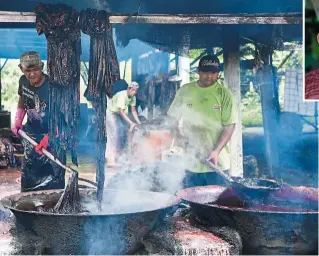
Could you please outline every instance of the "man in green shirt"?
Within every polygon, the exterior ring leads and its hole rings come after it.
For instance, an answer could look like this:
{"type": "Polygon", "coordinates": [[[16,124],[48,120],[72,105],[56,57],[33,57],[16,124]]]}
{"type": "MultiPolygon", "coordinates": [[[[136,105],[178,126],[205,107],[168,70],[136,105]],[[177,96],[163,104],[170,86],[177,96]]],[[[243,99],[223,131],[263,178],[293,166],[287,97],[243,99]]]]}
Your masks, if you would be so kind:
{"type": "Polygon", "coordinates": [[[135,126],[140,123],[135,106],[136,106],[136,96],[139,86],[137,82],[132,82],[127,89],[116,93],[113,98],[108,101],[106,118],[107,140],[106,157],[108,165],[114,165],[122,153],[126,143],[127,131],[132,132],[135,126]],[[131,112],[135,121],[135,122],[130,119],[128,115],[129,111],[129,107],[131,107],[131,112]]]}
{"type": "Polygon", "coordinates": [[[224,171],[229,172],[230,166],[230,149],[228,143],[234,131],[237,117],[236,108],[232,94],[229,89],[218,81],[220,66],[220,62],[216,56],[207,55],[201,58],[198,68],[199,80],[182,86],[177,92],[174,100],[168,112],[168,116],[178,121],[182,120],[182,128],[181,132],[186,142],[185,147],[184,162],[186,171],[185,184],[186,187],[216,184],[223,183],[218,175],[209,168],[201,163],[196,157],[198,155],[212,162],[215,166],[224,171]]]}

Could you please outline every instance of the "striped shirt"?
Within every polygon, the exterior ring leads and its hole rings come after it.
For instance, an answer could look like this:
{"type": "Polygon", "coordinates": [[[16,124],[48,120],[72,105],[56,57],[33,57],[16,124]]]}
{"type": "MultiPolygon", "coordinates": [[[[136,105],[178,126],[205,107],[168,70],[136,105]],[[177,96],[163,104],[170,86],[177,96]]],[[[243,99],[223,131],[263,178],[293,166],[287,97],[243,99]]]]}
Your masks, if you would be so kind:
{"type": "Polygon", "coordinates": [[[306,73],[305,80],[305,99],[319,99],[319,69],[317,69],[310,72],[306,73]]]}

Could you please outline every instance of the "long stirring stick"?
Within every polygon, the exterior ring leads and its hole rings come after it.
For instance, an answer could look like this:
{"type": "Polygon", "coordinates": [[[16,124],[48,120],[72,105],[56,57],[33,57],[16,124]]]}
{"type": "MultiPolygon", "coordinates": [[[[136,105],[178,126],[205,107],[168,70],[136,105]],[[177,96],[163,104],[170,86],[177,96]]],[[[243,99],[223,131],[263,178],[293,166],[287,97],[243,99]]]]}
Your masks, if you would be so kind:
{"type": "MultiPolygon", "coordinates": [[[[70,173],[73,173],[73,170],[70,168],[64,165],[48,151],[46,149],[42,148],[42,153],[45,155],[50,159],[61,167],[63,168],[70,173]]],[[[37,146],[39,144],[36,142],[31,138],[22,130],[20,129],[18,132],[21,137],[25,139],[33,145],[33,146],[37,146]]],[[[82,178],[78,178],[78,180],[82,180],[80,181],[86,182],[94,186],[98,186],[97,185],[95,182],[82,178]]]]}

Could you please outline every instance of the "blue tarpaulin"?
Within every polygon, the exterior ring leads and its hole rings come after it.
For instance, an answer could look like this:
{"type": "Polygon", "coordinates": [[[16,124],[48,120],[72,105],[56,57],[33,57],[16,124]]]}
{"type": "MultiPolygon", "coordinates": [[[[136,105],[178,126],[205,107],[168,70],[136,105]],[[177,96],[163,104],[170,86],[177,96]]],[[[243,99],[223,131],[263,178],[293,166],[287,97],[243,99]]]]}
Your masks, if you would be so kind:
{"type": "MultiPolygon", "coordinates": [[[[36,29],[0,29],[0,58],[18,59],[23,52],[32,50],[36,51],[40,53],[42,59],[46,59],[47,53],[47,41],[44,35],[38,36],[36,29]]],[[[81,42],[82,44],[82,53],[81,57],[83,61],[88,61],[89,57],[89,41],[90,39],[88,35],[82,34],[81,42]]]]}
{"type": "MultiPolygon", "coordinates": [[[[0,29],[0,58],[9,59],[18,59],[21,54],[26,51],[34,50],[40,53],[41,58],[45,60],[47,55],[47,43],[46,39],[44,35],[38,35],[35,28],[33,29],[24,29],[20,28],[18,29],[0,29]]],[[[117,54],[119,61],[126,60],[130,58],[134,55],[140,55],[147,52],[155,50],[154,48],[138,40],[131,40],[129,45],[124,48],[120,47],[116,47],[117,54]]],[[[81,60],[84,61],[89,61],[90,37],[87,35],[82,33],[81,38],[82,49],[81,60]]]]}

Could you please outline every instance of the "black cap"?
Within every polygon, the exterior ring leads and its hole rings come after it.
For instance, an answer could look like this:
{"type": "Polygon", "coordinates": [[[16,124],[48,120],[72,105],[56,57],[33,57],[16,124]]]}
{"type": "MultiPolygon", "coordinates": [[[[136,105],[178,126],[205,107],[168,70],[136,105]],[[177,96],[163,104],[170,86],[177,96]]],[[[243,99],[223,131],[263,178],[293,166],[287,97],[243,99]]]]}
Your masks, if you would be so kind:
{"type": "Polygon", "coordinates": [[[200,59],[198,67],[198,71],[205,72],[211,72],[215,73],[220,71],[220,63],[218,58],[214,55],[215,56],[209,55],[205,55],[207,56],[204,56],[200,59]]]}

